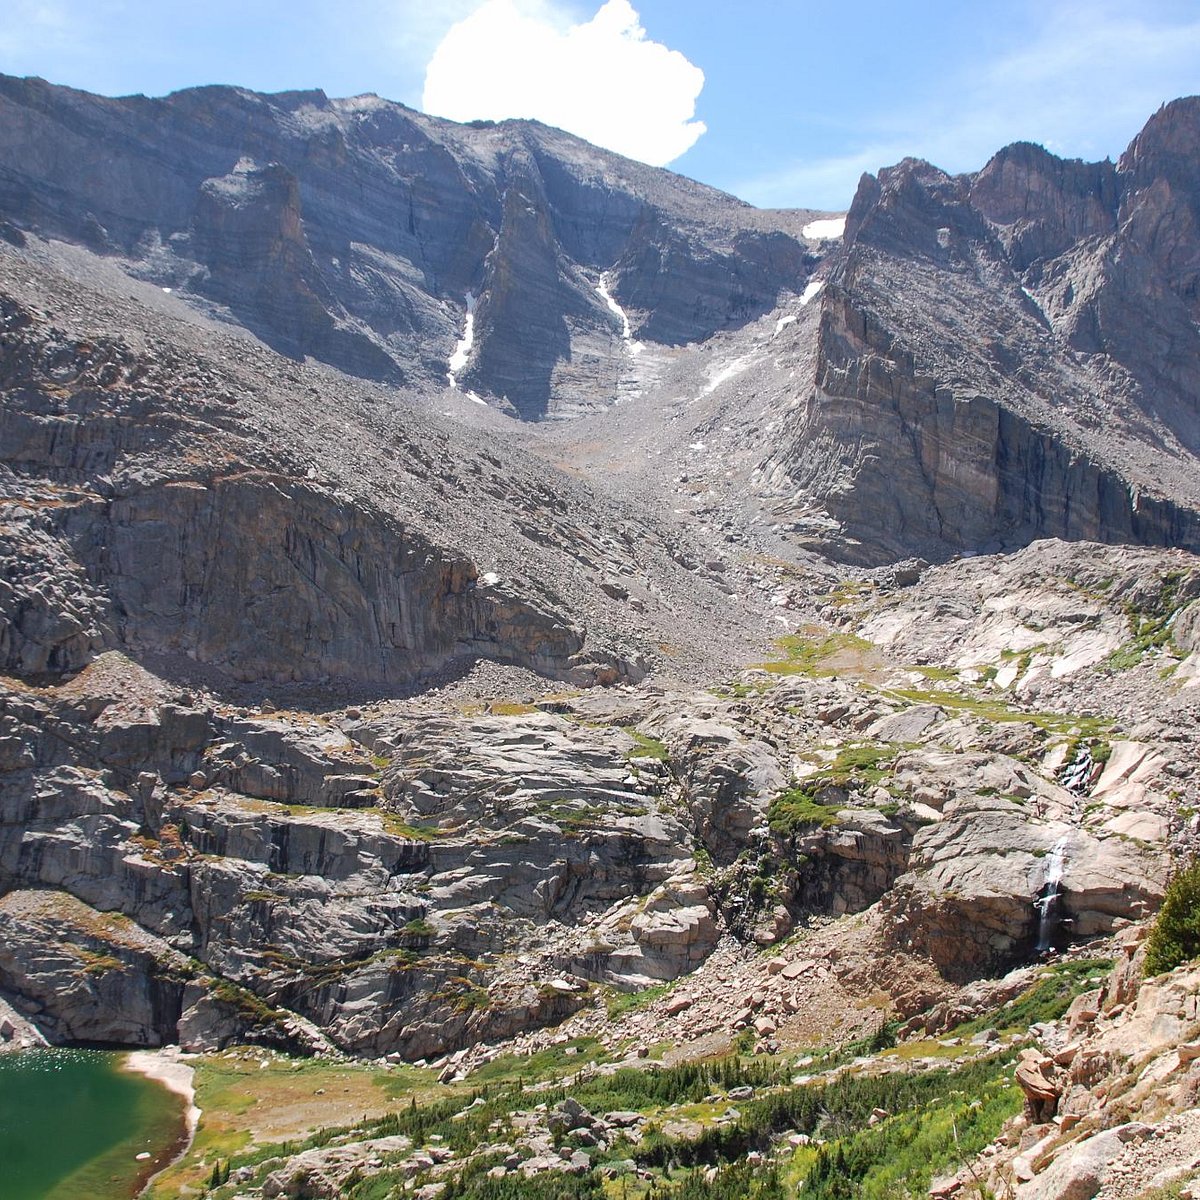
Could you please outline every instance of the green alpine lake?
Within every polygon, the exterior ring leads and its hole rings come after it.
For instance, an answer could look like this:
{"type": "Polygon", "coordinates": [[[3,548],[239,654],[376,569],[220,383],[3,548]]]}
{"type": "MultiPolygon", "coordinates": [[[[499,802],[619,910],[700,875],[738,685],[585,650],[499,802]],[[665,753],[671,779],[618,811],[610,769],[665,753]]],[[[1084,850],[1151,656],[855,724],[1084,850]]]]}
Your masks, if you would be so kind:
{"type": "Polygon", "coordinates": [[[3,1200],[127,1200],[136,1195],[150,1175],[165,1166],[181,1145],[184,1134],[184,1101],[161,1085],[121,1067],[121,1053],[72,1049],[41,1049],[0,1056],[0,1161],[3,1165],[3,1200]]]}

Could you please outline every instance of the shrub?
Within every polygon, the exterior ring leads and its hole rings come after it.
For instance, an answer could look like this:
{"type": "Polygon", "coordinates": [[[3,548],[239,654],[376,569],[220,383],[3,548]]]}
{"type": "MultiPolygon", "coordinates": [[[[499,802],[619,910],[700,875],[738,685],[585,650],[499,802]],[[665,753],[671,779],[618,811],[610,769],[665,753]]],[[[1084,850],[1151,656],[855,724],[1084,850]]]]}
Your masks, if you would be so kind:
{"type": "Polygon", "coordinates": [[[838,813],[843,805],[825,804],[815,799],[809,790],[802,786],[789,789],[775,796],[770,802],[768,809],[768,822],[773,832],[783,836],[787,836],[820,828],[831,828],[839,823],[838,813]]]}
{"type": "Polygon", "coordinates": [[[1148,939],[1145,969],[1147,975],[1157,975],[1200,956],[1200,857],[1196,859],[1177,873],[1168,885],[1160,911],[1148,939]]]}

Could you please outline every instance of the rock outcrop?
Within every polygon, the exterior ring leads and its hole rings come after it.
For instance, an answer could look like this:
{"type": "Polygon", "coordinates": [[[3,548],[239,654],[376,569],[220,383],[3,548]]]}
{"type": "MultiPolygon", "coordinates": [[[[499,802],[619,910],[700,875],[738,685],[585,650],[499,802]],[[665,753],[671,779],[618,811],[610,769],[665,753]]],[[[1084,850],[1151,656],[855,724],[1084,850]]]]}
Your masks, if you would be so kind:
{"type": "Polygon", "coordinates": [[[1117,165],[1061,161],[1035,145],[1010,145],[974,176],[951,177],[924,162],[908,160],[862,180],[847,220],[845,249],[822,292],[813,385],[767,465],[821,503],[841,528],[838,553],[850,561],[878,562],[916,550],[927,555],[1019,545],[1037,536],[1195,548],[1200,545],[1199,498],[1186,471],[1157,453],[1167,440],[1180,464],[1193,462],[1200,445],[1195,287],[1197,182],[1187,147],[1195,144],[1200,108],[1194,99],[1174,102],[1154,116],[1117,165]]]}
{"type": "Polygon", "coordinates": [[[1078,996],[1065,1017],[1039,1030],[1040,1049],[1025,1050],[1015,1075],[1030,1102],[1025,1114],[1010,1122],[1001,1138],[955,1176],[938,1182],[936,1195],[972,1197],[999,1190],[1023,1200],[1113,1200],[1122,1196],[1150,1195],[1195,1178],[1200,1131],[1194,1103],[1200,1078],[1200,1045],[1195,1040],[1200,1012],[1197,1008],[1200,971],[1184,966],[1166,975],[1140,982],[1137,934],[1132,930],[1112,975],[1102,988],[1078,996]]]}

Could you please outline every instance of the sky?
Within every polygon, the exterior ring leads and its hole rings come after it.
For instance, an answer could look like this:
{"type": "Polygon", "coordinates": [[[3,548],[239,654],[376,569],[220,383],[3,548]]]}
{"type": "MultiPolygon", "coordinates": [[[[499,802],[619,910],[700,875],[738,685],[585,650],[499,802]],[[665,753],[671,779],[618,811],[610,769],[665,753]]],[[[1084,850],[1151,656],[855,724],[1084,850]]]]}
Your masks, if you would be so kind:
{"type": "Polygon", "coordinates": [[[954,172],[979,169],[998,148],[1017,139],[1036,142],[1065,157],[1116,158],[1161,102],[1200,91],[1200,2],[1196,0],[911,0],[859,0],[853,5],[822,0],[365,0],[48,0],[4,0],[0,29],[0,70],[110,95],[160,95],[189,86],[228,82],[266,92],[319,87],[333,97],[371,92],[454,119],[534,117],[646,162],[671,168],[760,205],[840,210],[848,206],[860,176],[913,154],[954,172]]]}

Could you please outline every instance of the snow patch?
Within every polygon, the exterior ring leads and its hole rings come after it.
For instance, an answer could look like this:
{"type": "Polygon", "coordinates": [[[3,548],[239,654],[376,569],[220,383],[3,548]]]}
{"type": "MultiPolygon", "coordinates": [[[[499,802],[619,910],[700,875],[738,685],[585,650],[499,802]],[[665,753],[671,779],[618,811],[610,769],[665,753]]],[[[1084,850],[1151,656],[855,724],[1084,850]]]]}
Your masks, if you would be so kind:
{"type": "Polygon", "coordinates": [[[1020,289],[1025,296],[1048,321],[1048,316],[1042,303],[1035,293],[1025,286],[1020,289]]]}
{"type": "Polygon", "coordinates": [[[640,354],[644,348],[644,343],[633,338],[631,326],[627,313],[611,294],[608,285],[608,272],[602,272],[596,291],[611,312],[622,322],[622,338],[630,355],[640,354]]]}
{"type": "Polygon", "coordinates": [[[800,305],[807,306],[820,293],[824,285],[824,280],[818,279],[813,279],[808,282],[800,297],[800,305]]]}
{"type": "Polygon", "coordinates": [[[468,364],[474,341],[474,313],[476,298],[473,293],[469,292],[465,295],[466,314],[464,332],[448,361],[447,368],[447,378],[449,386],[454,389],[458,388],[457,376],[468,364]]]}
{"type": "Polygon", "coordinates": [[[806,224],[802,229],[802,236],[809,239],[818,240],[829,240],[840,239],[844,233],[846,221],[846,216],[819,219],[806,224]]]}
{"type": "MultiPolygon", "coordinates": [[[[824,285],[824,279],[810,279],[799,298],[800,307],[806,307],[821,291],[824,285]]],[[[797,314],[791,313],[778,318],[772,336],[777,336],[785,328],[799,319],[797,314]]]]}

